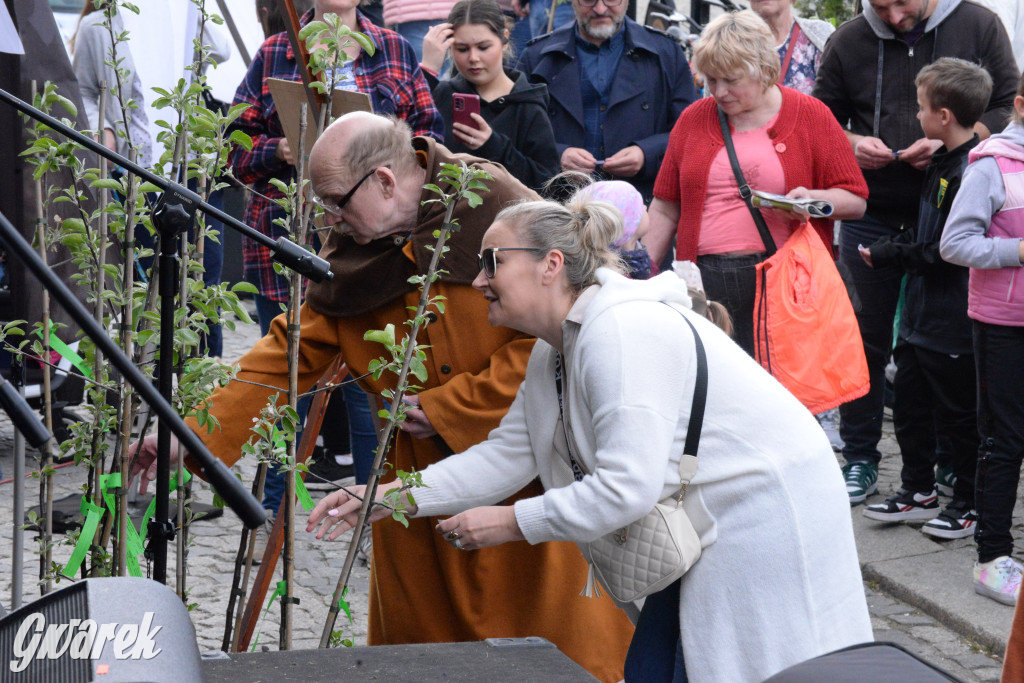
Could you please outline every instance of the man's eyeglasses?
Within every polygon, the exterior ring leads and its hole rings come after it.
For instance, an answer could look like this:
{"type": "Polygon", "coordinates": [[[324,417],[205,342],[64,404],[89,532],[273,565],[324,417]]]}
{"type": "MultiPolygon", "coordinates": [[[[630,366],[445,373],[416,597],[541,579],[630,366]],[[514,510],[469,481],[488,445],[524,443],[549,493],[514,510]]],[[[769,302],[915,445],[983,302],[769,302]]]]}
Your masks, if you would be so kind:
{"type": "MultiPolygon", "coordinates": [[[[610,8],[617,7],[622,4],[624,0],[600,0],[606,7],[610,8]]],[[[577,0],[580,6],[587,8],[592,8],[597,5],[598,0],[577,0]]]]}
{"type": "Polygon", "coordinates": [[[328,213],[336,215],[340,215],[345,206],[347,205],[361,185],[377,171],[379,167],[371,170],[365,175],[339,200],[335,203],[321,198],[314,194],[311,197],[311,201],[328,213]]]}
{"type": "Polygon", "coordinates": [[[488,248],[483,250],[478,256],[479,267],[489,279],[494,277],[497,267],[496,254],[501,251],[529,251],[533,252],[542,251],[542,248],[530,247],[505,247],[503,248],[488,248]]]}

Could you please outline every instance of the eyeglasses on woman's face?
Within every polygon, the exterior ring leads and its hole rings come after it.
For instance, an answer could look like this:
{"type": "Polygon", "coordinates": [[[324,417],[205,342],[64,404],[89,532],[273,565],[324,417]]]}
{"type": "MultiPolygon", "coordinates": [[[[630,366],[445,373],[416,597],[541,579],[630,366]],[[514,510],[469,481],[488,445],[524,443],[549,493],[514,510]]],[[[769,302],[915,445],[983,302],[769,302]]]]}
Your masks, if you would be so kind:
{"type": "Polygon", "coordinates": [[[594,8],[599,1],[607,7],[610,8],[617,7],[623,4],[624,0],[576,0],[581,7],[588,8],[594,8]]]}
{"type": "Polygon", "coordinates": [[[503,251],[526,251],[535,252],[542,251],[542,248],[530,247],[499,247],[484,249],[478,256],[479,267],[489,279],[494,277],[497,269],[497,260],[496,253],[503,251]]]}
{"type": "Polygon", "coordinates": [[[352,198],[361,185],[377,171],[380,167],[375,167],[363,176],[341,199],[336,202],[321,198],[314,193],[311,197],[311,201],[326,212],[340,217],[342,211],[352,198]]]}

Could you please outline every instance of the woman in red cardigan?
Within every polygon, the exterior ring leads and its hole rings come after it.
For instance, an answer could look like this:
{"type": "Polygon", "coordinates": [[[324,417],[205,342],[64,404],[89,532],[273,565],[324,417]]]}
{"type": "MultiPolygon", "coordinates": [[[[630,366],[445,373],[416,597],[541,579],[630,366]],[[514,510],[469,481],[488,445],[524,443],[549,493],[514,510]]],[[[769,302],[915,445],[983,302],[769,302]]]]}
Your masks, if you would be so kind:
{"type": "MultiPolygon", "coordinates": [[[[676,121],[655,186],[647,244],[653,263],[661,263],[675,235],[676,260],[697,261],[708,298],[722,302],[733,317],[735,341],[753,356],[753,311],[756,264],[765,259],[765,247],[739,189],[726,152],[717,109],[725,111],[744,178],[753,189],[794,197],[824,199],[834,204],[833,220],[858,218],[864,214],[868,189],[846,138],[831,112],[819,101],[778,84],[780,65],[768,24],[750,10],[720,16],[708,25],[694,48],[694,67],[703,77],[712,96],[691,104],[676,121]]],[[[781,246],[808,215],[767,209],[762,213],[777,246],[781,246]]],[[[827,246],[832,247],[832,220],[810,219],[827,246]]]]}

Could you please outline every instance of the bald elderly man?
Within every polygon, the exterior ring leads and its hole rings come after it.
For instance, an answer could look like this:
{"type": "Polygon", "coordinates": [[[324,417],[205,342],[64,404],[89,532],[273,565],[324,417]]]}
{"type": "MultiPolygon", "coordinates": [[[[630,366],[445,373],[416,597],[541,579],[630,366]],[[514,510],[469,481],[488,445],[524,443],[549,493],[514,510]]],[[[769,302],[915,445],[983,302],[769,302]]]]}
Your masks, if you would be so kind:
{"type": "MultiPolygon", "coordinates": [[[[431,294],[447,297],[446,313],[422,329],[418,341],[427,347],[429,378],[412,398],[419,403],[398,435],[389,459],[396,469],[415,471],[484,440],[508,410],[523,378],[534,340],[506,328],[492,328],[487,321],[487,301],[469,285],[478,272],[477,257],[483,235],[500,209],[510,202],[537,197],[498,165],[466,155],[454,155],[428,137],[413,137],[406,123],[361,112],[340,117],[318,140],[310,157],[312,187],[335,224],[320,255],[330,262],[333,281],[309,285],[301,314],[299,391],[307,391],[340,354],[355,377],[366,373],[369,362],[383,354],[380,345],[363,341],[364,332],[393,324],[400,330],[420,295],[406,279],[427,272],[434,230],[442,225],[444,207],[420,202],[437,196],[422,189],[425,183],[445,184],[438,176],[442,164],[462,160],[494,177],[476,210],[461,202],[454,210],[462,229],[452,236],[443,266],[450,272],[432,286],[431,294]]],[[[387,521],[373,526],[368,645],[476,640],[492,637],[544,636],[599,679],[618,682],[633,629],[627,618],[608,598],[580,598],[588,570],[577,547],[563,543],[513,543],[475,551],[458,551],[433,530],[437,519],[411,519],[409,529],[387,521]]],[[[230,465],[239,458],[254,418],[274,391],[259,384],[287,388],[286,323],[283,314],[274,320],[269,333],[241,358],[239,378],[256,384],[232,382],[209,399],[222,428],[212,434],[196,429],[212,453],[230,465]]],[[[376,381],[366,377],[360,384],[375,395],[393,386],[393,374],[376,381]]],[[[142,469],[155,457],[155,436],[150,436],[139,456],[142,469]]],[[[518,496],[540,495],[540,485],[532,484],[518,496]]]]}

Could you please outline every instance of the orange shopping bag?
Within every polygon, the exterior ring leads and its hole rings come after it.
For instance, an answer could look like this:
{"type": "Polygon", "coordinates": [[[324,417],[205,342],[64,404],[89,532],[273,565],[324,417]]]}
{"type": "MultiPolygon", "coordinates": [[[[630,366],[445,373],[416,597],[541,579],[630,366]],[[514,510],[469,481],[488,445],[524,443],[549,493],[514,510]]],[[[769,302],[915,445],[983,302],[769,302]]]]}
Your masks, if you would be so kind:
{"type": "Polygon", "coordinates": [[[831,255],[812,225],[805,223],[796,230],[776,253],[758,265],[754,313],[755,358],[815,415],[867,394],[869,388],[869,377],[859,327],[848,293],[831,255]]]}

